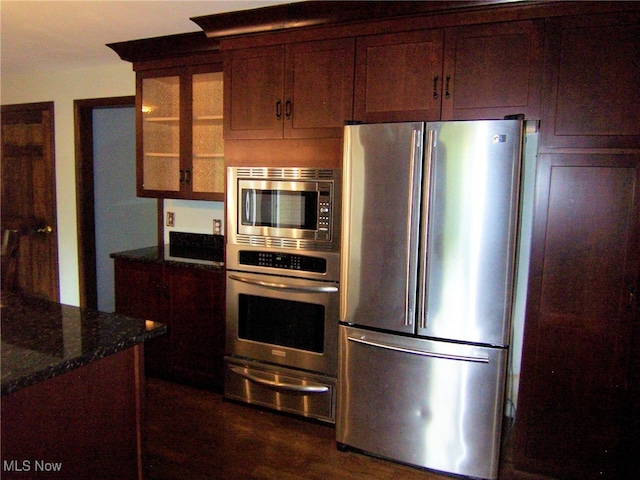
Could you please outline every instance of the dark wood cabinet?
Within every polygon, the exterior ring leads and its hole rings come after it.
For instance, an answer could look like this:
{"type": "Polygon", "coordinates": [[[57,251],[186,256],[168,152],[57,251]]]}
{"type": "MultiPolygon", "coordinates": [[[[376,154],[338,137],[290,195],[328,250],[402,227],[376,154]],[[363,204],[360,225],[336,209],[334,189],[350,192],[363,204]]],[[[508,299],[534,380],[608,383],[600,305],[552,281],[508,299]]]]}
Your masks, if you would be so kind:
{"type": "Polygon", "coordinates": [[[358,39],[356,61],[355,119],[367,122],[394,121],[423,121],[481,119],[501,119],[506,115],[523,113],[527,119],[540,119],[540,101],[543,29],[540,21],[512,22],[369,36],[358,39]]]}
{"type": "Polygon", "coordinates": [[[352,117],[354,39],[340,39],[302,43],[226,51],[224,66],[225,88],[224,138],[229,139],[331,138],[341,137],[344,123],[352,117]]]}
{"type": "Polygon", "coordinates": [[[207,38],[202,31],[168,36],[107,44],[124,60],[132,62],[136,77],[136,118],[137,196],[145,197],[223,201],[225,180],[223,129],[223,67],[218,40],[207,38]]]}
{"type": "MultiPolygon", "coordinates": [[[[114,259],[115,311],[124,315],[146,320],[152,320],[169,324],[169,319],[166,313],[166,291],[163,272],[163,266],[158,264],[141,262],[133,262],[114,259]]],[[[163,353],[169,350],[169,335],[164,335],[145,342],[145,366],[151,372],[168,371],[168,356],[163,353]]]]}
{"type": "Polygon", "coordinates": [[[2,396],[1,407],[2,432],[1,443],[3,459],[2,478],[6,480],[16,480],[50,478],[64,478],[78,480],[107,479],[144,480],[142,443],[144,402],[144,375],[140,368],[144,346],[135,346],[2,396]]]}
{"type": "Polygon", "coordinates": [[[185,268],[165,267],[165,279],[169,296],[169,316],[171,320],[169,336],[170,342],[169,358],[170,369],[184,379],[197,381],[203,378],[209,379],[215,387],[222,387],[223,356],[225,332],[225,277],[222,271],[215,272],[204,270],[185,268]]]}
{"type": "Polygon", "coordinates": [[[542,126],[544,144],[549,147],[640,148],[640,55],[639,51],[640,25],[640,12],[628,12],[619,14],[574,16],[548,20],[546,69],[549,74],[545,82],[544,94],[547,101],[542,126]]]}
{"type": "Polygon", "coordinates": [[[225,306],[225,279],[223,271],[176,267],[152,263],[125,260],[115,258],[115,280],[116,312],[138,318],[154,320],[168,325],[168,334],[145,343],[145,366],[149,374],[162,376],[218,389],[222,387],[222,368],[224,344],[225,306]]]}
{"type": "Polygon", "coordinates": [[[561,479],[631,479],[639,476],[637,429],[639,380],[635,370],[640,363],[638,293],[640,278],[640,127],[640,75],[638,59],[639,15],[637,11],[591,15],[571,15],[546,19],[541,134],[528,295],[515,432],[514,463],[518,469],[548,474],[561,479]]]}
{"type": "Polygon", "coordinates": [[[282,46],[233,51],[228,53],[224,61],[224,102],[225,106],[224,131],[224,139],[237,138],[282,138],[282,126],[284,86],[284,50],[282,46]]]}
{"type": "Polygon", "coordinates": [[[640,437],[637,432],[640,432],[640,322],[636,322],[634,326],[634,331],[632,341],[631,361],[629,367],[628,389],[626,402],[627,407],[623,411],[622,423],[623,427],[621,445],[622,443],[622,458],[626,459],[623,463],[620,473],[620,477],[624,479],[635,479],[640,478],[640,457],[637,452],[640,452],[640,437]]]}
{"type": "Polygon", "coordinates": [[[638,409],[629,402],[629,368],[633,350],[633,327],[638,325],[638,303],[636,299],[640,270],[640,154],[619,155],[608,153],[577,152],[569,154],[541,154],[539,162],[530,276],[516,428],[515,466],[520,469],[541,472],[568,479],[623,478],[621,470],[626,468],[624,431],[626,415],[638,409]]]}
{"type": "Polygon", "coordinates": [[[443,29],[437,29],[413,32],[386,34],[363,37],[357,40],[354,116],[356,120],[366,122],[402,121],[419,120],[428,121],[440,119],[441,111],[443,54],[443,29]]]}
{"type": "Polygon", "coordinates": [[[451,28],[446,30],[443,78],[442,120],[500,119],[507,115],[524,114],[526,119],[540,119],[540,105],[542,66],[543,21],[517,21],[512,22],[451,28]]]}
{"type": "Polygon", "coordinates": [[[222,132],[223,111],[222,90],[222,64],[138,71],[137,78],[137,192],[138,196],[206,200],[224,200],[224,148],[222,132]]]}

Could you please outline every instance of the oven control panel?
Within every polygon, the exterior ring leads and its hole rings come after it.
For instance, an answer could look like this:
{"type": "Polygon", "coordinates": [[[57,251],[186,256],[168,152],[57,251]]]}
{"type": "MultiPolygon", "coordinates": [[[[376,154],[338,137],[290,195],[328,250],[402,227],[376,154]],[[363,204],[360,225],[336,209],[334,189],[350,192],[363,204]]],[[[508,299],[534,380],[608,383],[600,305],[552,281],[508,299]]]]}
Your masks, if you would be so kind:
{"type": "Polygon", "coordinates": [[[310,256],[267,251],[239,251],[239,262],[243,265],[248,265],[282,269],[320,273],[326,273],[327,267],[326,259],[310,256]]]}

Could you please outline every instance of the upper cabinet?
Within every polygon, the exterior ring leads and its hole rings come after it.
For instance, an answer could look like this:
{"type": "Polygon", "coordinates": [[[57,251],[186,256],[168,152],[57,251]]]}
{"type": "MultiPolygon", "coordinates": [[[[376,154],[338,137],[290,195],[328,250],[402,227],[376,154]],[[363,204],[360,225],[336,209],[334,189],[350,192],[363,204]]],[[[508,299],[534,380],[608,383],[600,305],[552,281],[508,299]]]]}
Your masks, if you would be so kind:
{"type": "Polygon", "coordinates": [[[545,83],[545,107],[542,125],[543,143],[549,147],[638,148],[640,144],[640,61],[639,54],[640,12],[631,12],[609,15],[585,15],[549,20],[547,52],[548,64],[545,69],[548,73],[545,83]]]}
{"type": "Polygon", "coordinates": [[[526,118],[538,119],[540,106],[542,23],[535,21],[511,22],[368,36],[358,39],[356,60],[355,119],[367,122],[392,121],[486,119],[499,119],[511,114],[525,114],[526,118]]]}
{"type": "Polygon", "coordinates": [[[540,119],[543,29],[543,23],[539,21],[520,21],[513,22],[451,28],[446,30],[443,81],[442,120],[500,119],[507,115],[524,114],[526,119],[540,119]]]}
{"type": "Polygon", "coordinates": [[[421,120],[427,121],[440,119],[442,87],[443,47],[443,29],[403,33],[375,35],[359,38],[357,42],[354,116],[357,121],[371,122],[421,120]]]}
{"type": "Polygon", "coordinates": [[[352,118],[354,39],[331,40],[226,51],[224,62],[224,102],[224,139],[328,138],[342,136],[344,123],[352,118]]]}
{"type": "Polygon", "coordinates": [[[138,196],[211,200],[224,200],[224,174],[223,111],[222,103],[223,89],[221,65],[217,65],[140,71],[137,76],[138,86],[137,104],[138,118],[138,153],[137,186],[138,196]]]}

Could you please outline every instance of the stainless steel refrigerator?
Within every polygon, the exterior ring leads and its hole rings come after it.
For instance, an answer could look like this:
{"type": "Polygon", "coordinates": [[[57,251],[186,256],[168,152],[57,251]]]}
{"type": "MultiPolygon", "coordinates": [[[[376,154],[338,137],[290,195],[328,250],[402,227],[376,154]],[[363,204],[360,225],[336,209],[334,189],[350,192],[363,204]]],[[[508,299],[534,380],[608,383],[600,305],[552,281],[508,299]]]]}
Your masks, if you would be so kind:
{"type": "Polygon", "coordinates": [[[511,317],[523,130],[522,120],[352,125],[345,127],[344,183],[341,272],[340,343],[336,432],[338,445],[417,466],[465,476],[497,479],[511,317]]]}

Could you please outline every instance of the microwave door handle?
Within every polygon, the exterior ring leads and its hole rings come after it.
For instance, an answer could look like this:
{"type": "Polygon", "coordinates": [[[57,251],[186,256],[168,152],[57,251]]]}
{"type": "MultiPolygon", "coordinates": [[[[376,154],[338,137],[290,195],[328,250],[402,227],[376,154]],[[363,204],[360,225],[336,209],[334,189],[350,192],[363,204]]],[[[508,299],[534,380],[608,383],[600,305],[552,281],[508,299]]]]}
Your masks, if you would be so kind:
{"type": "Polygon", "coordinates": [[[244,200],[245,218],[250,225],[255,225],[255,210],[252,206],[252,196],[255,196],[255,190],[246,190],[245,196],[244,200]]]}
{"type": "Polygon", "coordinates": [[[233,280],[249,284],[282,291],[286,291],[300,293],[334,293],[338,292],[338,287],[329,285],[327,286],[303,286],[269,282],[247,278],[235,275],[229,275],[229,278],[233,280]]]}
{"type": "Polygon", "coordinates": [[[315,394],[328,392],[329,388],[328,386],[319,384],[307,384],[305,385],[293,384],[264,379],[253,375],[251,373],[245,372],[242,368],[230,366],[230,369],[236,374],[250,381],[272,389],[279,390],[290,391],[307,394],[315,394]]]}

